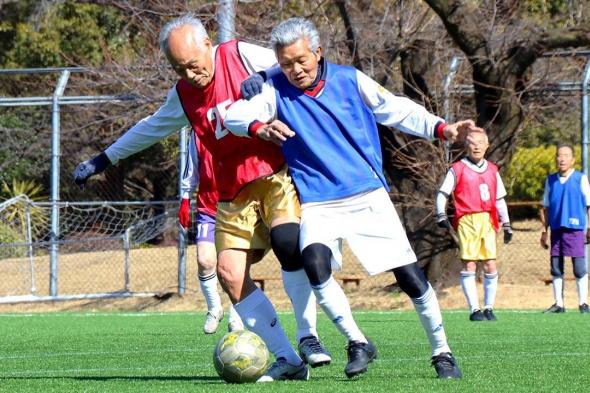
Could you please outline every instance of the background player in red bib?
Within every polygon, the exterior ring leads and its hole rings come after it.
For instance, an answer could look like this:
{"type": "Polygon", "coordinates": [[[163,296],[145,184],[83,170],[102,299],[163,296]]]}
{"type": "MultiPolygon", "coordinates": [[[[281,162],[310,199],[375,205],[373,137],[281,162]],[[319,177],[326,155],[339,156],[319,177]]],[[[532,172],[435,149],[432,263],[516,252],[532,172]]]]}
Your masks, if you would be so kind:
{"type": "Polygon", "coordinates": [[[498,275],[496,264],[497,255],[496,236],[501,224],[504,231],[504,243],[509,243],[513,237],[505,199],[506,191],[496,165],[483,158],[489,146],[487,135],[483,133],[472,133],[471,137],[466,143],[467,156],[454,163],[448,171],[436,197],[437,217],[437,224],[441,227],[451,230],[451,225],[446,214],[447,200],[452,193],[454,199],[455,213],[452,226],[458,233],[460,248],[460,257],[464,264],[464,268],[461,272],[461,284],[471,312],[470,321],[496,320],[493,310],[497,287],[498,275]],[[483,263],[484,273],[484,311],[480,309],[476,284],[476,272],[477,262],[483,263]]]}

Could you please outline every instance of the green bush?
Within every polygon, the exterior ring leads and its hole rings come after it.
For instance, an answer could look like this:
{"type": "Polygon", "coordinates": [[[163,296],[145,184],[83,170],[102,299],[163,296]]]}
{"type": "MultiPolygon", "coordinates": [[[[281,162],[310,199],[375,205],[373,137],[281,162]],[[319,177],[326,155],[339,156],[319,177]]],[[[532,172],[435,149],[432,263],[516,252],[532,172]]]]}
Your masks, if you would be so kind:
{"type": "MultiPolygon", "coordinates": [[[[555,156],[556,146],[542,147],[530,148],[518,148],[512,160],[509,165],[503,173],[502,178],[506,187],[509,201],[541,201],[544,190],[544,182],[548,174],[556,171],[555,156]]],[[[577,148],[575,153],[576,159],[575,165],[577,169],[581,169],[581,153],[577,148]]]]}
{"type": "MultiPolygon", "coordinates": [[[[23,243],[26,241],[19,232],[13,228],[9,226],[4,223],[0,222],[0,244],[5,245],[8,243],[23,243]]],[[[1,246],[0,249],[0,259],[13,258],[18,257],[22,257],[26,256],[26,247],[1,246]]]]}

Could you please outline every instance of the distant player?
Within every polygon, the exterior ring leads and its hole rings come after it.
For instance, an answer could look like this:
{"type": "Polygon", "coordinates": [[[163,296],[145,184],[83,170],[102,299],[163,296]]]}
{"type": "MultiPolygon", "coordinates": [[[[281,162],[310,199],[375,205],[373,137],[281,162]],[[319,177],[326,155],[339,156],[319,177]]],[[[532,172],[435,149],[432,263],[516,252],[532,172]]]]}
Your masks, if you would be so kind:
{"type": "MultiPolygon", "coordinates": [[[[211,155],[203,145],[199,143],[194,133],[191,133],[188,149],[188,157],[182,181],[182,199],[179,211],[179,222],[186,230],[190,224],[190,199],[198,185],[198,192],[196,200],[196,238],[198,275],[199,285],[207,304],[208,309],[203,329],[204,333],[209,334],[215,333],[224,315],[221,299],[218,289],[218,281],[216,272],[217,262],[217,255],[215,247],[215,219],[217,208],[218,194],[213,172],[211,155]]],[[[242,321],[232,305],[229,306],[228,331],[240,330],[244,328],[242,321]]]]}
{"type": "Polygon", "coordinates": [[[437,194],[436,202],[437,212],[437,224],[441,227],[451,230],[451,224],[447,218],[446,209],[447,200],[451,194],[454,199],[455,213],[452,226],[457,232],[460,246],[460,257],[465,267],[460,274],[460,280],[470,311],[470,321],[497,320],[493,310],[498,284],[496,234],[501,224],[504,231],[504,243],[509,243],[513,237],[505,199],[506,191],[496,165],[483,158],[489,146],[487,135],[483,133],[473,133],[470,140],[466,144],[467,156],[454,163],[449,170],[437,194]],[[484,308],[482,313],[480,308],[476,283],[476,269],[478,261],[484,265],[484,308]]]}
{"type": "Polygon", "coordinates": [[[544,248],[549,248],[547,241],[547,230],[551,227],[550,240],[551,247],[550,254],[550,263],[555,303],[545,310],[546,313],[561,313],[565,312],[563,293],[564,260],[566,256],[571,256],[578,294],[579,311],[584,314],[589,313],[588,298],[588,266],[585,256],[585,243],[590,243],[590,229],[587,229],[590,212],[590,187],[587,176],[574,168],[575,161],[573,145],[562,143],[557,146],[556,161],[558,172],[550,174],[545,181],[545,189],[543,199],[543,208],[541,212],[541,219],[543,226],[540,242],[544,248]]]}
{"type": "Polygon", "coordinates": [[[454,139],[461,133],[476,129],[472,120],[447,125],[439,118],[427,112],[425,108],[406,98],[396,97],[367,76],[354,68],[330,63],[322,55],[318,32],[313,24],[305,19],[293,18],[281,23],[272,30],[271,42],[283,73],[270,78],[260,93],[249,101],[239,100],[228,109],[225,126],[238,135],[251,138],[269,140],[281,145],[302,204],[300,247],[303,257],[304,267],[320,305],[337,328],[348,340],[345,374],[351,377],[367,371],[368,365],[376,356],[376,348],[361,331],[354,320],[346,295],[332,275],[332,268],[341,269],[341,243],[345,239],[370,275],[392,270],[401,288],[411,297],[432,347],[432,362],[440,378],[461,378],[461,373],[449,348],[436,295],[420,268],[388,193],[389,188],[384,178],[377,122],[426,138],[443,137],[454,139]]]}

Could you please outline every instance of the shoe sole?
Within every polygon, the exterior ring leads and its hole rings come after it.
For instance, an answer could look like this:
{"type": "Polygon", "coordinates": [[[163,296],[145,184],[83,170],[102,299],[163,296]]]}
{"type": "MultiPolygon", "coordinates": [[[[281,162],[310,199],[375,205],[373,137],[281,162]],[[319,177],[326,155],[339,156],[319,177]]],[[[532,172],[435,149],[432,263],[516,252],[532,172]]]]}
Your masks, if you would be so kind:
{"type": "Polygon", "coordinates": [[[327,365],[331,364],[331,360],[319,361],[320,362],[311,363],[307,362],[307,361],[305,358],[304,360],[310,367],[315,368],[321,367],[327,365]]]}
{"type": "Polygon", "coordinates": [[[368,364],[373,362],[377,357],[377,352],[375,352],[371,358],[369,360],[367,364],[364,368],[359,371],[351,372],[347,372],[345,369],[345,374],[348,378],[352,378],[355,376],[359,375],[368,371],[368,364]]]}

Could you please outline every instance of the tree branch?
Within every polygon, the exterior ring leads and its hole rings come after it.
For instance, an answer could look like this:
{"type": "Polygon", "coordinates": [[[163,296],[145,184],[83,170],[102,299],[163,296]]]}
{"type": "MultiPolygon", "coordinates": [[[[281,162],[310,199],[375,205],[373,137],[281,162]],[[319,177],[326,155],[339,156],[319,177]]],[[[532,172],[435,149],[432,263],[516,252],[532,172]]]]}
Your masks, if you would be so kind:
{"type": "Polygon", "coordinates": [[[439,15],[449,34],[455,42],[468,57],[472,57],[485,58],[486,39],[482,31],[479,27],[485,18],[472,2],[461,0],[425,0],[426,3],[439,15]]]}

